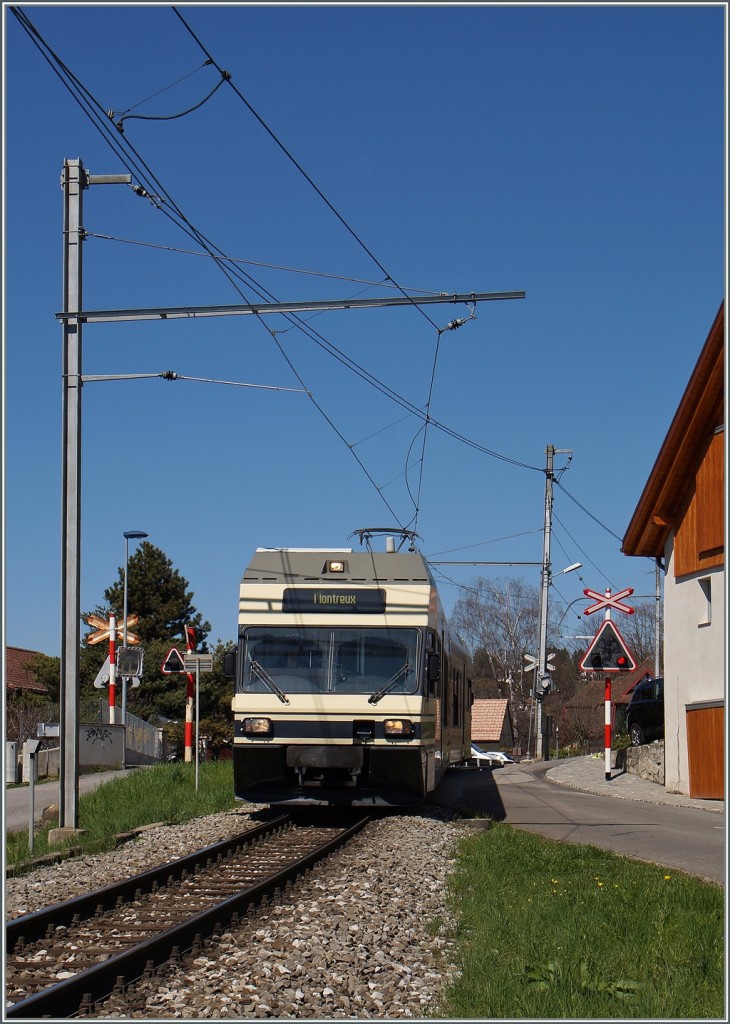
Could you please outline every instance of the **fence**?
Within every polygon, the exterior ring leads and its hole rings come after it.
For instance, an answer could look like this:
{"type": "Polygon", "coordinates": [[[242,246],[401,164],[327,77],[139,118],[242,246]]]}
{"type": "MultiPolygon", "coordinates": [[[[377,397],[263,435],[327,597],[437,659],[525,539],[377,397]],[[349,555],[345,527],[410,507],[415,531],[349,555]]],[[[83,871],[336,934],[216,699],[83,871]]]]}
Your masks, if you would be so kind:
{"type": "MultiPolygon", "coordinates": [[[[94,706],[86,721],[79,726],[79,769],[81,773],[98,768],[119,768],[123,765],[135,766],[159,763],[165,759],[165,744],[162,730],[127,712],[126,717],[126,749],[124,745],[124,727],[109,724],[109,707],[102,702],[98,707],[94,706]]],[[[14,742],[6,742],[6,778],[7,782],[29,781],[29,759],[24,757],[22,752],[25,746],[14,742]]],[[[60,774],[60,748],[56,746],[40,748],[35,756],[36,776],[41,777],[60,774]]],[[[58,725],[51,727],[44,723],[37,723],[36,734],[47,739],[58,735],[58,725]]]]}

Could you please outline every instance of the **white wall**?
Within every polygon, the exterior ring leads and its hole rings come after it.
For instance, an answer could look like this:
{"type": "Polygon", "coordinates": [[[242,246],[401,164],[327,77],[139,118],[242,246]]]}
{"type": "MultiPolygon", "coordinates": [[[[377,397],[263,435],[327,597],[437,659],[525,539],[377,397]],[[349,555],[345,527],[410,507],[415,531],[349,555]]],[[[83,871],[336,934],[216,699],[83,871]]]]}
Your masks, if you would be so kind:
{"type": "Polygon", "coordinates": [[[689,793],[689,776],[686,725],[686,705],[706,700],[725,700],[725,574],[723,568],[711,569],[674,579],[673,533],[665,549],[666,574],[664,585],[665,787],[668,792],[689,793]],[[711,592],[711,622],[707,621],[708,604],[700,580],[709,581],[711,592]]]}

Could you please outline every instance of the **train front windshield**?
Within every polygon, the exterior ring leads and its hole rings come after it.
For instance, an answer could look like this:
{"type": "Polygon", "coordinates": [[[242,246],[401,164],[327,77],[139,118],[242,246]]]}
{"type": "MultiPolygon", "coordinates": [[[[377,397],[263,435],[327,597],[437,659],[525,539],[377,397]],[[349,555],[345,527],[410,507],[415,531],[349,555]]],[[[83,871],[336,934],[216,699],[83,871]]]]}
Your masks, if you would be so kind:
{"type": "Polygon", "coordinates": [[[418,686],[419,631],[411,628],[330,628],[250,627],[244,631],[240,641],[240,662],[243,668],[238,691],[253,693],[279,690],[283,693],[369,694],[380,699],[388,693],[401,694],[415,693],[418,686]]]}

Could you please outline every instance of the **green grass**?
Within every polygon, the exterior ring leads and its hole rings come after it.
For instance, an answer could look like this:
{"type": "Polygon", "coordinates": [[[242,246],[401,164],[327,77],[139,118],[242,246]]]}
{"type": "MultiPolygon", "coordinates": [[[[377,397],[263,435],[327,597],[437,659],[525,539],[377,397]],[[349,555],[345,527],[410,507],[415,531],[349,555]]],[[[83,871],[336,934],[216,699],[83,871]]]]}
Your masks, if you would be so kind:
{"type": "MultiPolygon", "coordinates": [[[[590,846],[559,843],[501,824],[462,838],[448,893],[455,913],[454,948],[460,975],[445,991],[437,1015],[445,1019],[708,1019],[724,1019],[724,894],[722,888],[677,872],[615,855],[590,846]]],[[[209,762],[199,766],[199,792],[195,792],[194,765],[174,764],[145,769],[106,784],[79,799],[79,824],[87,833],[71,842],[91,852],[114,848],[114,834],[159,821],[177,822],[235,807],[231,762],[209,762]]],[[[27,833],[21,830],[7,836],[7,864],[21,863],[28,860],[27,833]]],[[[45,829],[36,835],[34,856],[48,853],[45,829]]],[[[440,933],[442,921],[427,922],[430,935],[440,933]]]]}
{"type": "MultiPolygon", "coordinates": [[[[72,846],[89,853],[114,849],[114,835],[156,822],[179,823],[193,818],[214,813],[237,806],[233,794],[232,761],[200,763],[198,776],[199,788],[195,790],[195,765],[182,763],[146,768],[111,781],[79,798],[79,828],[86,831],[59,845],[49,846],[47,841],[48,829],[57,827],[58,822],[45,823],[35,832],[33,859],[72,846]]],[[[6,840],[6,864],[15,866],[27,863],[30,858],[27,829],[8,833],[6,840]]]]}
{"type": "Polygon", "coordinates": [[[455,937],[460,977],[446,990],[439,1014],[448,1019],[643,1018],[675,1019],[724,1017],[724,894],[722,888],[665,868],[639,862],[588,846],[555,842],[502,825],[463,839],[449,893],[457,918],[455,937]]]}

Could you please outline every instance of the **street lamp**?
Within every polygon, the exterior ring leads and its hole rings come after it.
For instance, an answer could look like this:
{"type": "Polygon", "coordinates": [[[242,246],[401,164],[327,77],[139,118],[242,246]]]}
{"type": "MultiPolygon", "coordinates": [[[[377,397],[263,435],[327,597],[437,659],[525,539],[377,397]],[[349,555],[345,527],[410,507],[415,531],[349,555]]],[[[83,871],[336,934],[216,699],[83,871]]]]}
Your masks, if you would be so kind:
{"type": "MultiPolygon", "coordinates": [[[[132,530],[123,532],[125,540],[125,561],[124,580],[123,603],[123,640],[122,645],[125,649],[127,645],[128,594],[128,562],[129,540],[146,539],[149,535],[145,532],[137,530],[132,530]]],[[[126,700],[127,680],[127,676],[122,676],[122,697],[121,718],[122,724],[125,728],[124,737],[124,765],[126,768],[126,700]]]]}

